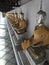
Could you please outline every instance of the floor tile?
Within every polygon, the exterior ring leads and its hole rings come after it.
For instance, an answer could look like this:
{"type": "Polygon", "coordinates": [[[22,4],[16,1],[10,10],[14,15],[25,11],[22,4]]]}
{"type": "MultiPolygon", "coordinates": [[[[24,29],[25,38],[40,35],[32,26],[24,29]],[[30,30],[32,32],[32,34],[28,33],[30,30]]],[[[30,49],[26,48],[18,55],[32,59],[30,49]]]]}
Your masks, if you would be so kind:
{"type": "Polygon", "coordinates": [[[0,61],[0,65],[6,65],[7,62],[5,60],[1,59],[0,61]]]}
{"type": "Polygon", "coordinates": [[[13,50],[12,46],[9,35],[7,28],[5,19],[3,18],[1,23],[0,21],[0,65],[16,65],[16,62],[13,50]]]}
{"type": "Polygon", "coordinates": [[[0,58],[2,58],[6,52],[2,51],[0,51],[0,58]]]}
{"type": "Polygon", "coordinates": [[[1,45],[0,46],[0,51],[6,47],[2,45],[1,45]]]}

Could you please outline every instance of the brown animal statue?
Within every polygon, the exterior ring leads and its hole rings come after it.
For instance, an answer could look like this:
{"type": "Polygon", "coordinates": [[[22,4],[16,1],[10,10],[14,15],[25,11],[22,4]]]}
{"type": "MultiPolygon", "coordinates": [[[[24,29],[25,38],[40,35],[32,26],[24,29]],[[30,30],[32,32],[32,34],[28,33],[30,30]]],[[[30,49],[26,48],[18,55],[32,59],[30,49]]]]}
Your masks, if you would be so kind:
{"type": "Polygon", "coordinates": [[[17,27],[18,23],[18,20],[17,13],[7,13],[6,15],[12,25],[15,26],[16,25],[17,27]],[[16,14],[16,18],[15,16],[16,14]]]}
{"type": "Polygon", "coordinates": [[[49,28],[44,25],[39,26],[34,32],[34,35],[29,39],[24,41],[22,44],[22,48],[25,49],[26,49],[31,46],[35,45],[39,45],[44,46],[49,45],[49,28]]]}

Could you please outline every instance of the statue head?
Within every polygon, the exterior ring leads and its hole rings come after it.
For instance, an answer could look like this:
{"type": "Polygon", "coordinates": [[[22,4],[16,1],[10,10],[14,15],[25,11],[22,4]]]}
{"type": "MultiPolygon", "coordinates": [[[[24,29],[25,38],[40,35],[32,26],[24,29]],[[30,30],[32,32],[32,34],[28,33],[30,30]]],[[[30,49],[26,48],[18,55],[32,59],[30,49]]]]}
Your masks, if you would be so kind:
{"type": "Polygon", "coordinates": [[[46,18],[46,12],[42,10],[42,0],[41,0],[40,9],[37,13],[37,15],[36,19],[38,23],[38,24],[43,23],[44,23],[44,22],[46,18]]]}

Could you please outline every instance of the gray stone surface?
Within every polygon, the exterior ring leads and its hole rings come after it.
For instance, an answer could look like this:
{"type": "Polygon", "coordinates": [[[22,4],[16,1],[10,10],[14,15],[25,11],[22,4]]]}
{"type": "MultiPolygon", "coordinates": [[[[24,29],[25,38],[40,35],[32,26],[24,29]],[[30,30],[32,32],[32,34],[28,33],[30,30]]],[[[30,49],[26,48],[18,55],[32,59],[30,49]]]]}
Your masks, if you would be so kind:
{"type": "Polygon", "coordinates": [[[8,31],[6,25],[6,20],[5,22],[4,20],[0,22],[0,65],[16,65],[16,62],[13,50],[11,42],[9,36],[8,31]]]}

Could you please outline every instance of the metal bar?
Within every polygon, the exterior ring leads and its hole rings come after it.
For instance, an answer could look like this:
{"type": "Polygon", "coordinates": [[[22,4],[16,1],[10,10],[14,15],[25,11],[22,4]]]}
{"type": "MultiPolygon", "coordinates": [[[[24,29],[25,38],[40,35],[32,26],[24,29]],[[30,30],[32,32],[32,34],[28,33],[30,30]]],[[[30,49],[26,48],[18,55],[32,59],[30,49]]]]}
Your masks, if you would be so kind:
{"type": "Polygon", "coordinates": [[[21,65],[19,60],[18,57],[18,53],[17,52],[14,44],[13,41],[10,30],[8,24],[7,25],[7,26],[10,38],[12,43],[13,49],[15,55],[16,61],[18,65],[21,65]]]}

